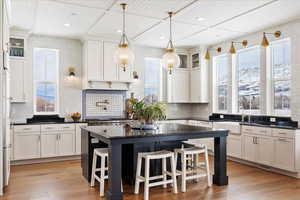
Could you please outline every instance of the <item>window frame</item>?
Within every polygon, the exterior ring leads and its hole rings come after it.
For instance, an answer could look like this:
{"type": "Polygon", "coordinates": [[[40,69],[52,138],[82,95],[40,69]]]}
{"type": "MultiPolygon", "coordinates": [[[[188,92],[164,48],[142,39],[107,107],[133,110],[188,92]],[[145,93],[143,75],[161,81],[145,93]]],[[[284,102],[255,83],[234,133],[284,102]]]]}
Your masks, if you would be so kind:
{"type": "MultiPolygon", "coordinates": [[[[267,50],[268,51],[267,58],[269,61],[269,66],[268,66],[270,70],[269,73],[270,79],[269,88],[271,96],[270,101],[270,105],[271,107],[269,109],[272,115],[279,116],[291,117],[291,99],[290,100],[290,109],[286,111],[285,110],[281,110],[275,109],[275,83],[279,81],[290,81],[290,87],[292,82],[292,73],[290,77],[274,78],[273,59],[272,45],[277,44],[288,42],[290,43],[290,49],[291,47],[291,39],[289,38],[285,38],[283,39],[270,42],[270,45],[267,50]]],[[[290,63],[290,70],[292,70],[292,50],[291,48],[290,63]]],[[[291,87],[290,88],[290,98],[293,98],[292,97],[292,93],[291,91],[292,87],[291,87]]]]}
{"type": "MultiPolygon", "coordinates": [[[[158,60],[160,61],[159,72],[159,87],[157,88],[159,92],[158,97],[158,102],[161,102],[163,99],[163,74],[162,59],[157,57],[144,57],[145,69],[144,68],[145,72],[146,72],[146,60],[149,59],[154,60],[158,60]]],[[[144,77],[144,90],[143,94],[144,98],[146,97],[145,94],[145,89],[148,88],[154,88],[152,87],[146,87],[146,77],[144,77]]],[[[146,76],[146,73],[145,74],[144,76],[146,76]]]]}
{"type": "Polygon", "coordinates": [[[34,47],[33,50],[33,91],[33,111],[34,115],[54,115],[59,114],[59,73],[60,58],[59,49],[47,48],[34,47]],[[34,76],[35,72],[35,50],[37,50],[38,49],[45,49],[49,50],[54,51],[56,52],[57,60],[56,72],[57,76],[56,81],[50,81],[42,80],[44,81],[35,80],[34,76]],[[56,93],[55,94],[55,108],[53,112],[38,112],[37,109],[37,87],[38,83],[43,83],[45,84],[50,83],[55,84],[56,93]]]}
{"type": "Polygon", "coordinates": [[[214,94],[215,100],[213,104],[214,104],[214,108],[215,112],[220,113],[225,113],[223,114],[229,113],[230,108],[229,108],[231,104],[230,103],[230,99],[229,97],[231,81],[230,74],[230,70],[232,62],[232,55],[227,53],[224,54],[216,56],[213,57],[213,62],[214,78],[213,76],[214,82],[214,94]],[[218,63],[217,59],[221,58],[222,57],[228,57],[228,64],[227,62],[228,72],[227,89],[226,108],[227,109],[221,110],[219,108],[219,87],[220,85],[218,79],[218,71],[219,73],[218,67],[218,63]]]}
{"type": "Polygon", "coordinates": [[[263,104],[262,103],[263,94],[262,91],[262,86],[261,82],[262,80],[261,76],[262,70],[262,50],[261,46],[257,45],[254,45],[246,48],[240,49],[237,52],[235,62],[235,67],[236,79],[234,83],[236,88],[235,89],[236,95],[233,100],[234,101],[235,101],[237,108],[236,107],[237,114],[246,114],[257,115],[261,114],[263,104]],[[239,58],[238,54],[242,52],[249,51],[253,50],[254,49],[258,49],[260,53],[259,54],[260,71],[259,76],[259,86],[260,90],[259,101],[259,109],[257,110],[245,110],[241,111],[240,106],[240,101],[239,103],[240,98],[239,89],[239,58]]]}

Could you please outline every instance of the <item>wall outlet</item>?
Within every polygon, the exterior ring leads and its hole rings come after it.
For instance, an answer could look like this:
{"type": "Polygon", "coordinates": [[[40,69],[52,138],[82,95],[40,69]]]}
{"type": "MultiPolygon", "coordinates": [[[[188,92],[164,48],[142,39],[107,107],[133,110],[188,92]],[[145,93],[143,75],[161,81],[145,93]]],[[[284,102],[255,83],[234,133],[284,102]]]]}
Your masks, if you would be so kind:
{"type": "Polygon", "coordinates": [[[224,115],[220,115],[220,118],[223,119],[224,119],[224,115]]]}
{"type": "Polygon", "coordinates": [[[270,120],[270,122],[276,122],[276,118],[275,117],[271,117],[270,120]]]}

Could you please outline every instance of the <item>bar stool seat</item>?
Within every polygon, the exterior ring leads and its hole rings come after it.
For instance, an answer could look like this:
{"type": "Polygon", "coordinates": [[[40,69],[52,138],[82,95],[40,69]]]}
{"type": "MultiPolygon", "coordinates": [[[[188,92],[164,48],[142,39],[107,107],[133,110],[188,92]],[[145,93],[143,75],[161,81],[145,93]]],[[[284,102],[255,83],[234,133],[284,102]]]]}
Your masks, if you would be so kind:
{"type": "Polygon", "coordinates": [[[167,184],[172,184],[173,188],[173,191],[176,195],[177,191],[176,169],[175,160],[175,156],[174,152],[164,150],[162,151],[150,152],[138,153],[138,157],[136,174],[135,189],[135,194],[139,194],[139,187],[141,182],[144,182],[144,200],[148,200],[149,198],[149,188],[152,187],[157,186],[162,184],[165,189],[167,186],[167,184]],[[154,176],[150,177],[150,161],[156,159],[162,159],[162,175],[154,176]],[[145,161],[145,175],[141,176],[142,159],[146,160],[145,161]],[[171,171],[171,172],[167,171],[166,163],[168,157],[170,161],[171,171]],[[168,179],[168,177],[169,176],[172,178],[168,179]],[[157,181],[157,180],[162,179],[161,181],[157,181]],[[156,180],[155,182],[151,182],[149,181],[153,181],[156,180]]]}
{"type": "Polygon", "coordinates": [[[181,175],[181,190],[182,192],[186,192],[186,181],[195,179],[197,180],[202,177],[207,177],[207,183],[210,188],[211,184],[211,177],[209,167],[209,163],[207,147],[204,143],[200,145],[188,148],[175,149],[175,163],[177,163],[178,156],[180,153],[181,157],[181,170],[177,170],[177,173],[181,175]],[[200,154],[204,154],[205,160],[204,162],[199,162],[199,156],[200,154]],[[202,172],[205,171],[205,173],[202,172]]]}

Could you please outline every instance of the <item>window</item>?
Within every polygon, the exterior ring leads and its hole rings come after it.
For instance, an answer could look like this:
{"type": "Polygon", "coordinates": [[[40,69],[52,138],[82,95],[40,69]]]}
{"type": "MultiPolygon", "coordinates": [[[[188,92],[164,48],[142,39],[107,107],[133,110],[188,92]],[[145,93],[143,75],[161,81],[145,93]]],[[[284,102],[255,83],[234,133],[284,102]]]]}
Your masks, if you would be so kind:
{"type": "Polygon", "coordinates": [[[161,76],[162,70],[161,63],[161,59],[155,58],[145,58],[145,85],[144,92],[145,100],[154,103],[160,101],[161,93],[161,76]]]}
{"type": "Polygon", "coordinates": [[[271,59],[272,84],[271,82],[272,90],[273,103],[272,105],[273,109],[272,110],[274,115],[290,115],[290,111],[291,89],[291,49],[290,40],[286,39],[287,40],[282,40],[278,42],[274,42],[270,47],[271,59]]]}
{"type": "Polygon", "coordinates": [[[237,64],[238,86],[238,97],[239,113],[247,112],[246,113],[254,114],[259,113],[260,109],[260,52],[260,47],[254,47],[250,48],[240,51],[237,55],[237,64]]]}
{"type": "Polygon", "coordinates": [[[52,49],[38,48],[34,48],[33,63],[34,61],[34,114],[58,114],[58,72],[59,58],[59,54],[58,50],[52,49]]]}
{"type": "Polygon", "coordinates": [[[228,93],[229,73],[229,68],[231,56],[229,55],[220,55],[222,56],[218,56],[214,59],[216,74],[216,108],[217,112],[227,112],[228,108],[228,93]]]}

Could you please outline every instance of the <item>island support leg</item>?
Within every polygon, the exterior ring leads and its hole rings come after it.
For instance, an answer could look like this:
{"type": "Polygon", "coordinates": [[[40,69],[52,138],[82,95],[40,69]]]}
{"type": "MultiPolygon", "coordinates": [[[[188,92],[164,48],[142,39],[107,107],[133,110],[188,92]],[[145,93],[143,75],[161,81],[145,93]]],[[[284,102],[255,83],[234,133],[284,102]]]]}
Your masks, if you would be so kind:
{"type": "Polygon", "coordinates": [[[122,145],[120,144],[110,144],[109,146],[108,167],[109,167],[108,174],[108,183],[109,189],[106,194],[108,200],[122,200],[123,198],[123,194],[121,190],[121,186],[122,182],[121,180],[122,175],[121,171],[122,167],[122,156],[121,158],[122,152],[122,145]]]}
{"type": "Polygon", "coordinates": [[[224,137],[215,137],[214,140],[214,168],[213,183],[219,186],[227,185],[228,184],[227,167],[227,160],[226,139],[228,138],[224,137]]]}

